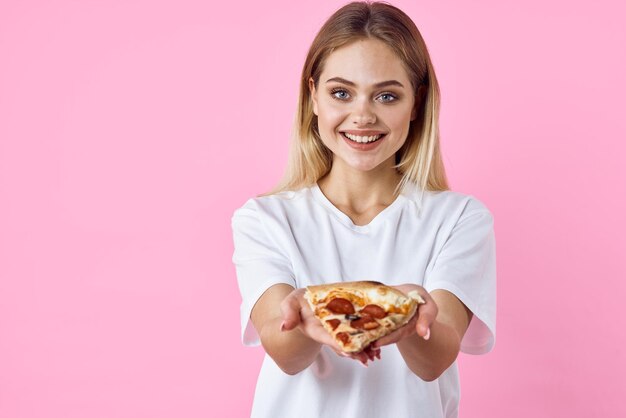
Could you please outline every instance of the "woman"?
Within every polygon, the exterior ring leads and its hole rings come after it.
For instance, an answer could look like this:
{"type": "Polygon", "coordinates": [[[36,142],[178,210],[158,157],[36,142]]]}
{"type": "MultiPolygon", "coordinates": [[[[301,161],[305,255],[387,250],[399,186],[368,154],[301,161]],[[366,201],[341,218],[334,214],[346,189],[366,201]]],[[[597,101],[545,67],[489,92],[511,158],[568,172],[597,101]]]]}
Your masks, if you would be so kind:
{"type": "Polygon", "coordinates": [[[325,23],[311,45],[302,73],[299,104],[289,165],[285,179],[274,192],[250,200],[233,214],[234,260],[242,297],[242,339],[247,346],[261,343],[267,352],[256,389],[252,417],[454,417],[458,416],[459,380],[456,359],[459,351],[481,355],[491,350],[495,340],[495,245],[492,216],[482,203],[470,196],[449,191],[438,145],[439,89],[426,46],[412,20],[400,10],[388,4],[355,2],[342,7],[325,23]],[[407,325],[379,340],[360,353],[347,357],[315,318],[302,296],[306,285],[358,280],[379,281],[408,293],[415,289],[426,301],[407,325]]]}

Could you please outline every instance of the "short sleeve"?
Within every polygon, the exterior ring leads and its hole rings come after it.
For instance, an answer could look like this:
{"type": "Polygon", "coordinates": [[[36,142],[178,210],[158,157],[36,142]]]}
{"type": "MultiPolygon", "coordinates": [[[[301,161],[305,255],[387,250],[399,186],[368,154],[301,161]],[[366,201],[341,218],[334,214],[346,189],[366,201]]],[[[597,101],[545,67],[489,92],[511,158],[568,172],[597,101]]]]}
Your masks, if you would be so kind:
{"type": "Polygon", "coordinates": [[[448,290],[461,300],[473,313],[472,319],[461,343],[461,351],[470,354],[483,354],[491,351],[495,343],[496,307],[496,278],[495,237],[493,227],[493,216],[478,200],[472,200],[465,207],[435,260],[432,270],[425,275],[424,288],[430,292],[436,289],[448,290]]]}
{"type": "Polygon", "coordinates": [[[236,270],[238,284],[242,299],[240,312],[241,318],[242,341],[244,345],[253,346],[260,344],[259,336],[250,319],[252,309],[257,301],[266,290],[275,284],[284,283],[296,287],[291,262],[277,247],[270,232],[263,223],[258,209],[255,203],[251,198],[242,208],[236,210],[232,218],[232,226],[234,246],[233,260],[236,270]]]}

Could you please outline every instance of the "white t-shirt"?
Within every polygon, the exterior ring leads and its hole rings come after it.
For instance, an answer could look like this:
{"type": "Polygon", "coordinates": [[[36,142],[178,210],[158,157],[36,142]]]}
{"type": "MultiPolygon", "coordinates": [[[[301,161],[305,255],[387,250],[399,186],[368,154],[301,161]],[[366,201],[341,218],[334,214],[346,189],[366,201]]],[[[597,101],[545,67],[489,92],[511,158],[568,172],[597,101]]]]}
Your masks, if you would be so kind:
{"type": "MultiPolygon", "coordinates": [[[[482,354],[491,350],[495,341],[496,295],[495,243],[492,216],[486,207],[473,197],[454,192],[424,192],[422,200],[416,185],[406,190],[367,225],[357,226],[325,197],[318,185],[310,188],[251,199],[233,214],[232,223],[235,248],[233,258],[242,299],[241,310],[242,340],[245,345],[259,345],[259,337],[249,318],[252,308],[260,296],[274,284],[285,283],[299,289],[308,285],[344,281],[371,280],[391,285],[410,283],[421,285],[428,291],[445,288],[457,297],[475,314],[460,346],[464,353],[482,354]]],[[[285,374],[267,354],[258,379],[251,417],[292,418],[340,417],[344,418],[415,417],[457,417],[460,392],[457,362],[433,382],[425,382],[410,371],[395,345],[382,347],[381,359],[370,363],[367,369],[357,361],[338,356],[325,345],[316,361],[304,371],[292,376],[285,374]]]]}

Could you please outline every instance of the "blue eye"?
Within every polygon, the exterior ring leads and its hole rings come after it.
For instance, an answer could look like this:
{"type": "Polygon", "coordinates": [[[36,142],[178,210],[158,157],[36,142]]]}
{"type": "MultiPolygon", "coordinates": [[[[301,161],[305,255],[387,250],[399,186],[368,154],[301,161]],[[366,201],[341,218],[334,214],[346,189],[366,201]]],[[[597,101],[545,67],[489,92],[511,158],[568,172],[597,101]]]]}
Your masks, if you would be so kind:
{"type": "Polygon", "coordinates": [[[331,91],[331,95],[335,98],[339,100],[345,100],[349,98],[349,95],[347,91],[342,89],[334,89],[331,91]]]}
{"type": "Polygon", "coordinates": [[[394,94],[388,93],[384,93],[379,96],[382,102],[388,103],[397,100],[397,98],[394,94]]]}
{"type": "MultiPolygon", "coordinates": [[[[330,94],[334,98],[341,101],[346,101],[350,99],[350,95],[345,89],[341,88],[336,88],[331,90],[330,94]]],[[[382,93],[375,99],[382,103],[390,103],[394,102],[399,99],[395,94],[391,93],[382,93]]]]}

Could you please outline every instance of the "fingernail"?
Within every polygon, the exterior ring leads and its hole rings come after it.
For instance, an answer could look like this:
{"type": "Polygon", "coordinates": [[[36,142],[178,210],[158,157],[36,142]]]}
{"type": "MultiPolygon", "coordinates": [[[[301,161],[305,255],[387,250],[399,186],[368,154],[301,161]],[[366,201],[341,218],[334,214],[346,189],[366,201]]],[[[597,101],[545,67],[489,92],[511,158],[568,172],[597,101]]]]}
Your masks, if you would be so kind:
{"type": "Polygon", "coordinates": [[[280,328],[281,331],[285,331],[285,323],[286,322],[282,321],[280,328]]]}
{"type": "Polygon", "coordinates": [[[424,340],[429,340],[430,336],[430,330],[428,327],[425,336],[424,334],[424,338],[423,336],[424,340]]]}

